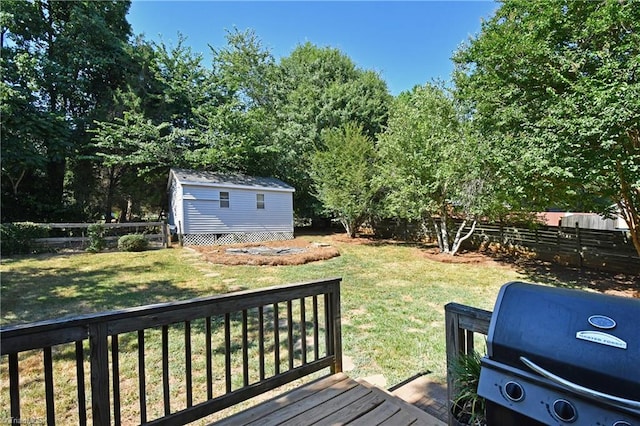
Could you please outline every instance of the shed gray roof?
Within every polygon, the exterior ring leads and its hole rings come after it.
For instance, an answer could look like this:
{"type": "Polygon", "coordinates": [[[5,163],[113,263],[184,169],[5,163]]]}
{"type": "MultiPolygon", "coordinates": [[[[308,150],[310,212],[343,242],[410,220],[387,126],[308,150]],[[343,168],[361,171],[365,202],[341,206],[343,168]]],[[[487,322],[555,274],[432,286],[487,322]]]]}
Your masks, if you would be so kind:
{"type": "Polygon", "coordinates": [[[293,187],[278,179],[270,177],[257,177],[245,175],[237,173],[222,173],[173,168],[170,173],[182,184],[186,184],[206,186],[241,187],[250,188],[260,188],[287,191],[292,192],[296,190],[293,187]]]}

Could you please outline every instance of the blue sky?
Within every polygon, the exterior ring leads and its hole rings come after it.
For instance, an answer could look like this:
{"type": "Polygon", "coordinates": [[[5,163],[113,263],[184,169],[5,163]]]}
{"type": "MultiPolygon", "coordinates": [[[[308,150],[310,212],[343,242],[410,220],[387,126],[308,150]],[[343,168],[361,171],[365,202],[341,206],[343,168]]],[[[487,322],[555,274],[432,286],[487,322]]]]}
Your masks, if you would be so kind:
{"type": "Polygon", "coordinates": [[[276,59],[290,55],[297,45],[309,42],[321,47],[329,46],[337,48],[351,58],[359,68],[377,71],[386,82],[393,95],[436,79],[449,81],[453,66],[450,57],[460,44],[479,32],[482,18],[489,18],[499,5],[491,1],[317,1],[265,1],[251,2],[133,0],[128,17],[135,35],[143,33],[147,39],[175,44],[179,32],[187,37],[187,43],[196,52],[202,52],[208,64],[210,56],[208,44],[218,49],[226,45],[225,32],[234,28],[243,31],[250,28],[276,59]]]}

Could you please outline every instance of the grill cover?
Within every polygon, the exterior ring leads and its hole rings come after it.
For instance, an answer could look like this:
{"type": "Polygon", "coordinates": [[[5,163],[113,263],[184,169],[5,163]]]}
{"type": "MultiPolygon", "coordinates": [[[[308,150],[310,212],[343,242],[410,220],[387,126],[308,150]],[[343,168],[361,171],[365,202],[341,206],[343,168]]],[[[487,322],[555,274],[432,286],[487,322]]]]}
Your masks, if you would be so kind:
{"type": "Polygon", "coordinates": [[[504,285],[499,293],[491,320],[487,343],[487,354],[490,359],[524,370],[530,371],[519,358],[523,356],[541,367],[567,380],[592,389],[623,398],[640,401],[640,300],[606,295],[578,290],[550,287],[519,282],[512,282],[504,285]]]}

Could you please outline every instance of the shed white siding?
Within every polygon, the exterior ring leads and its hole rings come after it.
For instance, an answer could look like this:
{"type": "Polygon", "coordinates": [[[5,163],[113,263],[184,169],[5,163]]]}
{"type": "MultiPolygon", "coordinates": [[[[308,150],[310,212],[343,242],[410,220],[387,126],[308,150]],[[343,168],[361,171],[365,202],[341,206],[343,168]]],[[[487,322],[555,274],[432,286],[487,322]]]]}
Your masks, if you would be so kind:
{"type": "Polygon", "coordinates": [[[190,187],[185,185],[184,206],[185,215],[188,219],[185,226],[184,233],[205,233],[272,232],[293,232],[293,215],[292,194],[267,191],[235,189],[227,191],[210,188],[206,195],[193,197],[196,188],[190,187]],[[219,191],[229,192],[229,208],[220,208],[219,191]],[[265,209],[257,209],[257,194],[264,194],[265,209]]]}
{"type": "Polygon", "coordinates": [[[176,231],[186,235],[212,235],[216,238],[221,235],[240,234],[274,236],[278,239],[287,238],[292,238],[294,225],[293,218],[293,188],[275,179],[245,177],[247,182],[258,182],[252,186],[243,184],[242,177],[235,176],[228,184],[218,175],[212,175],[212,180],[207,182],[205,173],[172,170],[168,189],[170,198],[169,221],[176,231]],[[228,208],[220,205],[221,193],[228,193],[228,208]],[[263,208],[258,208],[258,193],[264,198],[263,208]],[[189,173],[194,173],[194,181],[188,181],[189,173]],[[182,182],[179,177],[185,178],[182,182]]]}
{"type": "Polygon", "coordinates": [[[171,226],[173,226],[176,232],[180,232],[179,225],[184,224],[183,197],[181,187],[178,181],[174,179],[170,179],[169,190],[169,214],[168,221],[171,226]]]}

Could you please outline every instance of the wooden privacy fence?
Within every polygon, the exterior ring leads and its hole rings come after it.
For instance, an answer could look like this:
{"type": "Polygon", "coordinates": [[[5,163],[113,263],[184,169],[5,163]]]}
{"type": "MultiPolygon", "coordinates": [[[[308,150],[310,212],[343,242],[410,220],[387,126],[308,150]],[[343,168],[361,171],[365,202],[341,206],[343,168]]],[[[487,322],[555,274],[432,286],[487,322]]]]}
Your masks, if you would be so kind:
{"type": "MultiPolygon", "coordinates": [[[[130,233],[141,233],[151,242],[159,243],[163,247],[167,247],[170,241],[168,226],[165,222],[128,222],[124,223],[109,223],[99,224],[104,227],[106,232],[105,241],[111,245],[115,245],[120,236],[130,233]]],[[[87,235],[87,229],[96,223],[42,223],[37,225],[64,233],[69,233],[73,235],[56,237],[38,238],[34,240],[35,244],[41,247],[59,248],[62,247],[79,247],[86,248],[89,243],[89,239],[87,235]]]]}
{"type": "Polygon", "coordinates": [[[523,248],[534,252],[539,258],[577,267],[586,267],[619,272],[640,273],[640,260],[631,240],[625,231],[593,230],[576,227],[542,227],[531,229],[491,224],[479,224],[476,229],[472,243],[479,244],[484,241],[500,244],[504,246],[523,248]]]}
{"type": "Polygon", "coordinates": [[[233,293],[209,297],[0,328],[2,364],[3,382],[9,384],[10,416],[12,424],[41,419],[50,425],[76,423],[84,426],[89,421],[96,425],[141,423],[171,425],[185,424],[219,411],[304,376],[328,368],[333,373],[342,371],[340,312],[340,278],[233,293]],[[33,378],[34,370],[42,371],[41,376],[33,378]]]}
{"type": "Polygon", "coordinates": [[[477,335],[487,336],[492,312],[455,303],[448,303],[445,307],[446,347],[447,375],[447,381],[449,425],[453,425],[451,413],[451,402],[454,398],[455,392],[455,385],[452,372],[455,359],[462,354],[472,354],[475,349],[475,341],[477,335]]]}
{"type": "MultiPolygon", "coordinates": [[[[530,251],[541,259],[578,267],[586,267],[617,272],[640,273],[640,258],[627,231],[596,230],[572,227],[539,226],[533,229],[501,224],[478,223],[472,237],[464,243],[466,248],[477,248],[484,242],[499,244],[504,248],[511,249],[515,248],[530,251]]],[[[423,227],[418,222],[399,219],[384,219],[373,224],[375,235],[381,238],[394,238],[410,241],[434,241],[436,237],[431,227],[423,227]]],[[[454,226],[450,226],[451,231],[460,225],[458,221],[454,226]]]]}

